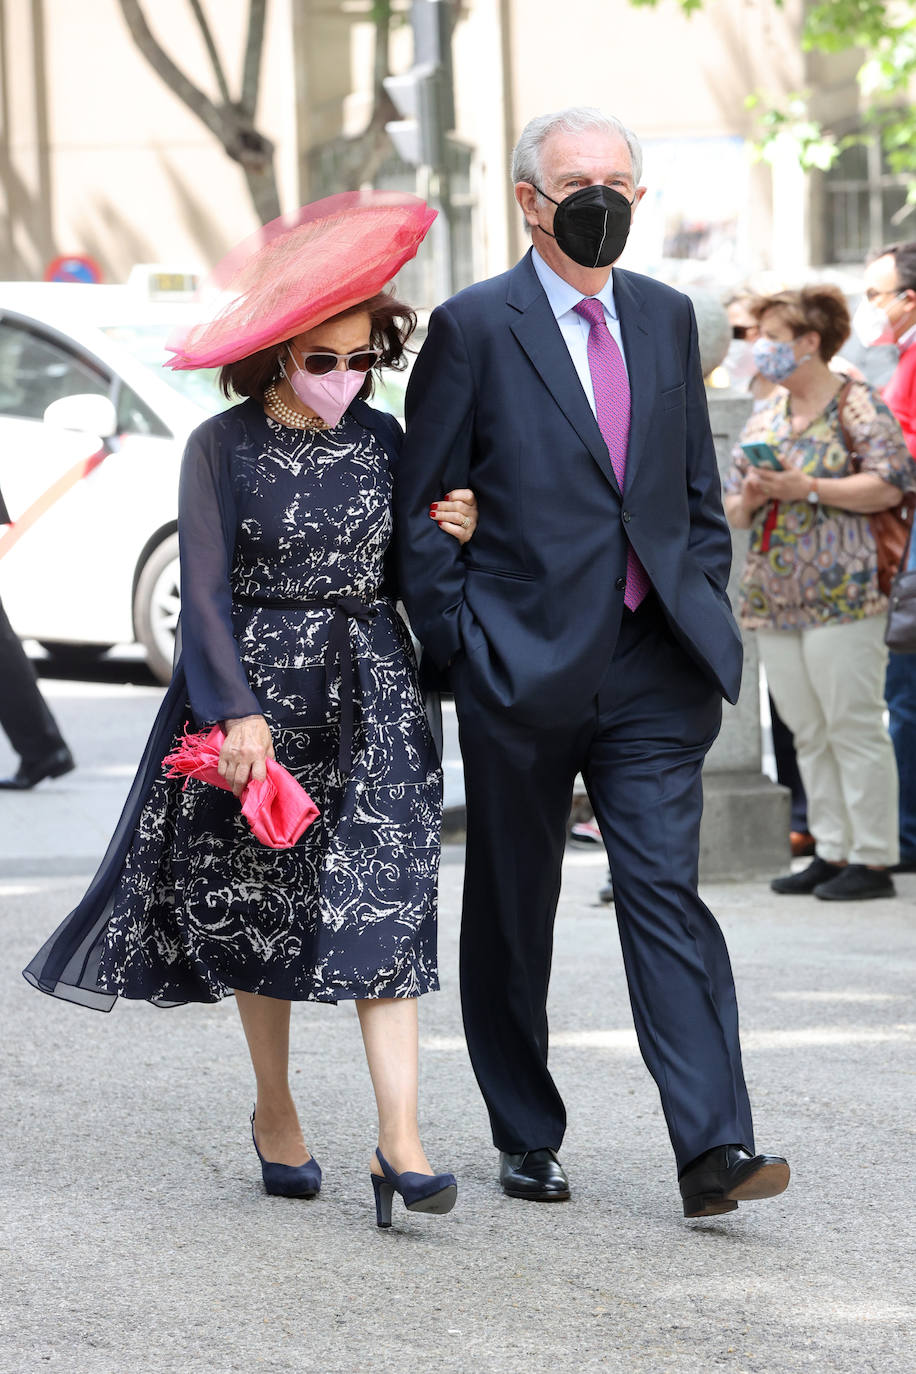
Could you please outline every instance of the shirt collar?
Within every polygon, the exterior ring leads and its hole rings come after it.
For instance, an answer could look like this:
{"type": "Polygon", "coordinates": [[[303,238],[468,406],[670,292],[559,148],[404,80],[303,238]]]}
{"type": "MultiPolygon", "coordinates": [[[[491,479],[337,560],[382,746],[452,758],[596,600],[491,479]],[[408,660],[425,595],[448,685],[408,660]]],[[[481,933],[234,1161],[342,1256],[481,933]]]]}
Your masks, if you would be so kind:
{"type": "MultiPolygon", "coordinates": [[[[536,248],[532,248],[532,261],[535,271],[544,290],[553,313],[558,320],[573,309],[581,300],[585,299],[584,295],[554,271],[539,254],[536,248]]],[[[605,285],[595,298],[600,301],[607,315],[616,320],[617,313],[614,295],[612,270],[605,285]]]]}

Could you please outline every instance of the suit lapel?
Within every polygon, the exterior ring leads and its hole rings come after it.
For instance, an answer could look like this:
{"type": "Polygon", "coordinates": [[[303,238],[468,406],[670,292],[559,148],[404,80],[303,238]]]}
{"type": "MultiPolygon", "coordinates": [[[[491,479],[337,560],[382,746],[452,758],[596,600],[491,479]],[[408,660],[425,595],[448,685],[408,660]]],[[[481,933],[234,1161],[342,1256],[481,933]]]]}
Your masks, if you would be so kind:
{"type": "Polygon", "coordinates": [[[619,489],[611,468],[608,451],[555,318],[532,265],[529,254],[510,272],[507,302],[516,315],[509,321],[512,331],[551,394],[595,460],[607,481],[619,494],[619,489]]]}
{"type": "Polygon", "coordinates": [[[625,489],[630,490],[642,456],[656,398],[656,365],[655,350],[641,296],[629,273],[614,269],[614,297],[620,323],[631,393],[631,411],[625,482],[625,489]]]}

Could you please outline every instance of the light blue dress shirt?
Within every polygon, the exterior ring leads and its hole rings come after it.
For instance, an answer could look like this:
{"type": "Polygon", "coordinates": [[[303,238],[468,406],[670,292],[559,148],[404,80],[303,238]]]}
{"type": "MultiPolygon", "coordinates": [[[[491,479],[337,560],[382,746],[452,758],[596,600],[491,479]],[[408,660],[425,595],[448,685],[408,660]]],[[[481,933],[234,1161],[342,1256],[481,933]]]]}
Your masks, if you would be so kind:
{"type": "MultiPolygon", "coordinates": [[[[589,322],[576,313],[574,308],[585,296],[563,279],[548,265],[535,248],[531,256],[534,269],[544,289],[592,411],[596,414],[594,394],[587,353],[587,345],[590,328],[589,322]]],[[[626,368],[626,357],[613,293],[613,273],[595,298],[602,304],[608,329],[617,344],[626,368]]]]}

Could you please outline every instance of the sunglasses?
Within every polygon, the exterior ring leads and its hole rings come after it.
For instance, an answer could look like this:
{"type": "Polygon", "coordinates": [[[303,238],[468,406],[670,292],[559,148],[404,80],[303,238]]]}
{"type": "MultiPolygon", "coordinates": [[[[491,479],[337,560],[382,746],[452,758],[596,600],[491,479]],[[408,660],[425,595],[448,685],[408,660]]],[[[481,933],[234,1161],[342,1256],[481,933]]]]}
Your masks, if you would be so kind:
{"type": "Polygon", "coordinates": [[[323,351],[303,354],[299,360],[304,371],[316,376],[326,375],[336,369],[341,360],[345,361],[347,370],[366,374],[377,362],[381,356],[378,350],[368,349],[344,355],[323,351]]]}

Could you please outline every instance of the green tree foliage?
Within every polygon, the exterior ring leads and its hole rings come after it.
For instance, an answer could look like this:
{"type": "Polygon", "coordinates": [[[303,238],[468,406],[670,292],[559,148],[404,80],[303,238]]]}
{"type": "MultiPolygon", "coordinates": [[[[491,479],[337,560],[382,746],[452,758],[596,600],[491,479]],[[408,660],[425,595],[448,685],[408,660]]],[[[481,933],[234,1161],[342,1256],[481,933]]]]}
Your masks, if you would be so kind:
{"type": "MultiPolygon", "coordinates": [[[[840,138],[809,116],[807,94],[800,92],[787,97],[782,107],[772,107],[760,93],[748,97],[748,105],[757,110],[761,129],[760,148],[763,156],[771,155],[776,145],[791,139],[804,167],[827,169],[847,146],[879,136],[890,171],[913,178],[908,199],[916,202],[916,111],[908,101],[916,80],[916,0],[824,0],[806,7],[801,39],[804,49],[835,53],[857,48],[864,58],[858,77],[863,99],[862,133],[840,138]]],[[[689,16],[703,8],[705,0],[672,0],[689,16]]],[[[629,0],[636,7],[657,7],[659,0],[629,0]]],[[[784,0],[768,0],[774,7],[781,8],[784,0]]]]}

